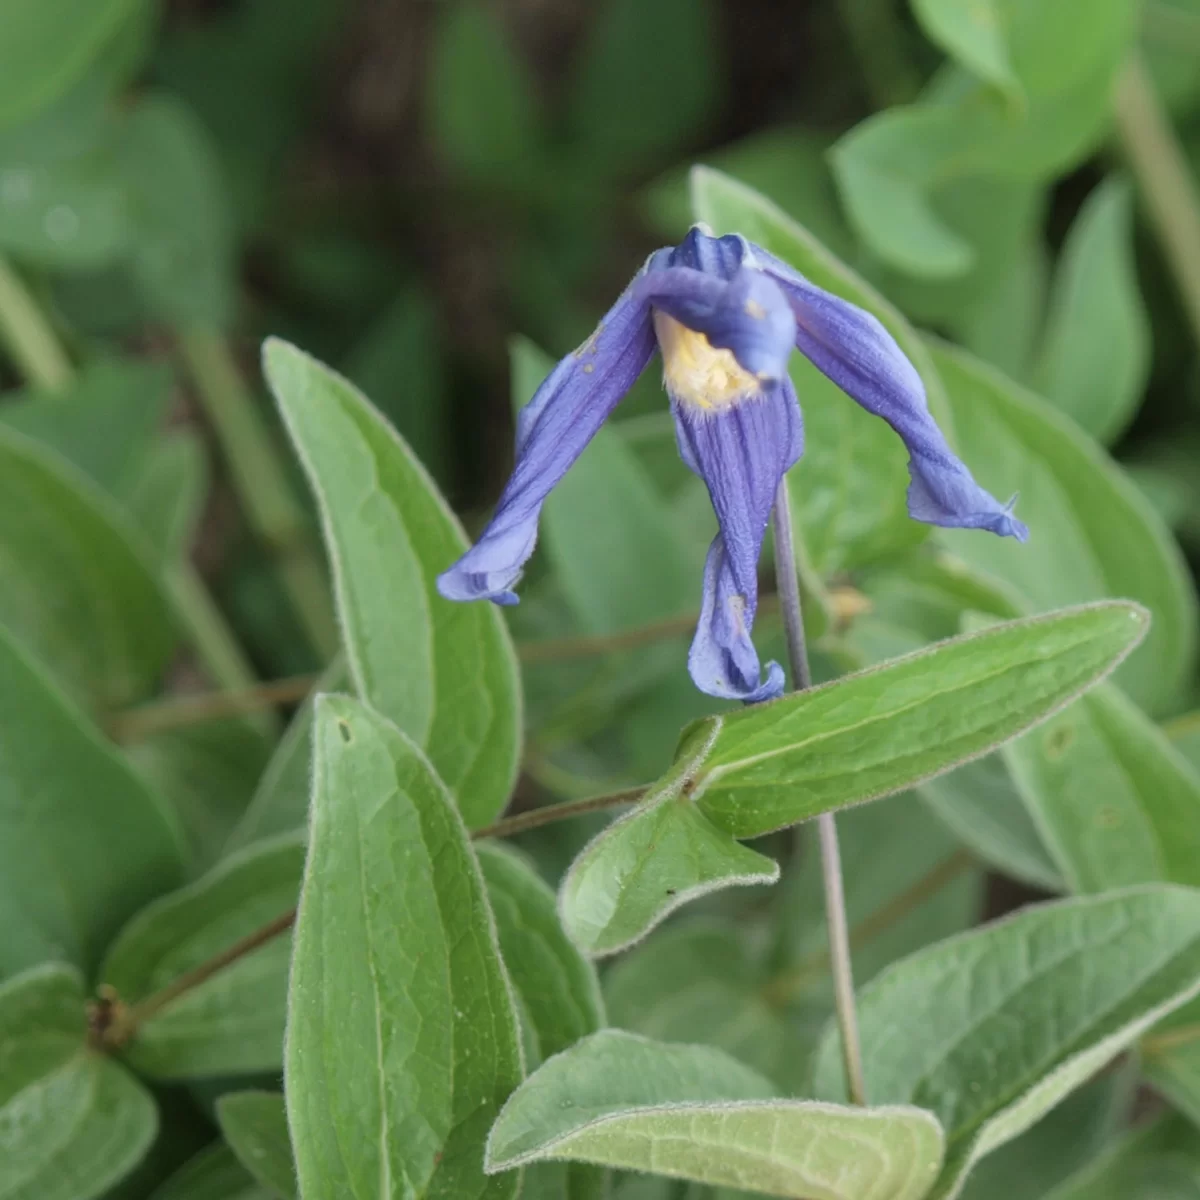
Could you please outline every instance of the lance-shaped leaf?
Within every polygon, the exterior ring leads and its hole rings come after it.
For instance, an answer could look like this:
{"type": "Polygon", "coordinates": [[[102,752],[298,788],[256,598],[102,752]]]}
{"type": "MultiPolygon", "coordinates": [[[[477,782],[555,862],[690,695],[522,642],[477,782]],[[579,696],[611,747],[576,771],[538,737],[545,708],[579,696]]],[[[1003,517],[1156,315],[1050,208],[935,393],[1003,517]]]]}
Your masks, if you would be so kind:
{"type": "Polygon", "coordinates": [[[0,872],[0,977],[50,959],[70,961],[91,971],[114,933],[140,906],[183,881],[183,836],[167,807],[34,662],[0,628],[0,872]]]}
{"type": "MultiPolygon", "coordinates": [[[[110,950],[100,976],[126,1004],[136,1004],[295,909],[305,857],[302,841],[298,835],[287,835],[248,848],[224,860],[196,882],[154,902],[127,924],[110,950]]],[[[282,1064],[286,990],[291,939],[284,930],[175,998],[142,1023],[124,1054],[137,1070],[168,1080],[278,1070],[282,1064]]]]}
{"type": "Polygon", "coordinates": [[[1193,1001],[1173,1013],[1142,1040],[1140,1047],[1143,1070],[1148,1081],[1180,1111],[1186,1114],[1195,1125],[1200,1127],[1200,1001],[1193,1001]]]}
{"type": "Polygon", "coordinates": [[[398,434],[351,384],[289,344],[272,339],[264,349],[264,367],[320,507],[350,672],[358,693],[423,748],[460,805],[468,824],[476,828],[492,821],[509,797],[517,769],[521,734],[521,697],[515,651],[499,611],[492,604],[453,604],[436,593],[436,576],[467,549],[466,537],[431,480],[398,434]]]}
{"type": "Polygon", "coordinates": [[[986,753],[1060,709],[1111,670],[1143,637],[1149,620],[1144,610],[1126,602],[1107,602],[992,626],[987,630],[954,639],[802,693],[702,723],[711,744],[688,785],[691,798],[714,824],[737,837],[754,837],[828,811],[905,789],[986,753]]]}
{"type": "Polygon", "coordinates": [[[1131,193],[1128,181],[1112,175],[1089,196],[1070,230],[1057,273],[1046,334],[1035,373],[1038,390],[1101,442],[1112,443],[1123,430],[1140,404],[1150,365],[1150,333],[1148,316],[1138,290],[1133,243],[1131,193]]]}
{"type": "MultiPolygon", "coordinates": [[[[1025,1130],[1159,1020],[1200,991],[1200,892],[1169,885],[1151,885],[1103,895],[1044,904],[930,947],[892,966],[859,993],[859,1015],[868,1094],[872,1103],[913,1103],[936,1113],[947,1133],[946,1165],[930,1197],[941,1200],[957,1196],[973,1163],[1025,1130]]],[[[819,1052],[815,1075],[817,1095],[837,1099],[844,1093],[838,1034],[830,1029],[819,1052]]]]}
{"type": "Polygon", "coordinates": [[[259,1184],[275,1196],[288,1200],[298,1196],[295,1171],[283,1095],[275,1092],[244,1091],[225,1094],[218,1099],[216,1107],[217,1117],[223,1134],[240,1162],[259,1184]]]}
{"type": "Polygon", "coordinates": [[[69,3],[42,4],[32,0],[18,0],[5,6],[5,40],[0,52],[0,125],[12,125],[61,97],[82,75],[139,7],[139,0],[97,0],[82,8],[69,3]]]}
{"type": "Polygon", "coordinates": [[[1050,855],[1000,755],[990,755],[923,784],[920,789],[921,798],[961,841],[984,862],[1013,878],[1047,891],[1061,892],[1066,890],[1060,871],[1050,855]]]}
{"type": "Polygon", "coordinates": [[[1020,491],[1019,513],[1033,531],[1027,545],[1005,546],[1010,539],[985,537],[973,531],[945,531],[938,535],[967,563],[1014,586],[1032,609],[1044,609],[1112,596],[1124,596],[1146,605],[1154,621],[1145,645],[1123,666],[1115,679],[1137,702],[1151,709],[1171,706],[1192,668],[1196,643],[1196,592],[1178,547],[1149,503],[1106,454],[1068,419],[985,364],[954,348],[930,344],[956,414],[959,447],[982,485],[1000,496],[1020,491]]]}
{"type": "MultiPolygon", "coordinates": [[[[500,843],[487,841],[476,847],[496,924],[502,956],[512,982],[521,1020],[527,1070],[606,1025],[604,1006],[596,970],[567,937],[559,919],[553,891],[519,853],[500,843]]],[[[604,1194],[604,1173],[587,1166],[545,1163],[526,1173],[522,1196],[550,1200],[578,1200],[604,1194]]]]}
{"type": "Polygon", "coordinates": [[[101,1194],[132,1170],[152,1143],[159,1123],[153,1099],[122,1065],[88,1047],[85,998],[82,978],[71,968],[54,964],[34,968],[0,986],[0,1197],[4,1200],[87,1200],[101,1194]]]}
{"type": "Polygon", "coordinates": [[[663,1044],[615,1029],[597,1033],[549,1061],[514,1093],[497,1120],[488,1142],[488,1171],[504,1171],[549,1158],[583,1161],[806,1200],[861,1200],[885,1196],[892,1200],[921,1200],[937,1173],[942,1155],[942,1131],[930,1114],[911,1107],[857,1108],[773,1098],[770,1082],[712,1047],[663,1044]]]}
{"type": "Polygon", "coordinates": [[[1166,735],[1115,687],[1107,684],[1093,690],[1078,703],[1032,733],[1006,746],[1003,753],[1026,803],[1071,892],[1095,892],[1136,883],[1165,881],[1200,886],[1200,776],[1172,745],[1166,735]]]}
{"type": "Polygon", "coordinates": [[[498,843],[485,842],[478,846],[478,856],[496,921],[502,956],[535,1036],[539,1062],[605,1025],[603,1001],[595,969],[563,932],[556,909],[554,893],[518,853],[498,843]]]}
{"type": "Polygon", "coordinates": [[[22,435],[0,427],[0,621],[78,698],[98,708],[114,708],[142,699],[156,684],[174,646],[174,628],[168,605],[133,531],[114,501],[68,462],[22,435]]]}
{"type": "Polygon", "coordinates": [[[85,366],[67,389],[47,391],[33,389],[8,394],[0,412],[0,423],[36,441],[65,458],[108,493],[122,496],[153,447],[155,435],[166,415],[171,397],[171,374],[163,366],[136,359],[101,360],[85,366]]]}
{"type": "Polygon", "coordinates": [[[713,825],[691,802],[687,793],[691,780],[712,745],[714,727],[702,726],[687,744],[673,768],[636,809],[611,824],[583,849],[562,881],[559,902],[563,924],[575,943],[592,956],[611,954],[636,941],[678,907],[696,897],[724,887],[774,883],[780,875],[778,863],[739,844],[730,835],[713,825]]]}
{"type": "Polygon", "coordinates": [[[201,1150],[170,1175],[151,1195],[149,1200],[279,1200],[274,1193],[259,1186],[252,1175],[227,1146],[217,1142],[201,1150]]]}
{"type": "Polygon", "coordinates": [[[463,824],[448,793],[414,743],[374,712],[349,698],[321,697],[316,707],[314,781],[309,855],[294,942],[285,1061],[285,1091],[301,1193],[309,1200],[413,1193],[476,1200],[501,1200],[516,1193],[516,1177],[487,1181],[482,1173],[484,1138],[502,1103],[522,1077],[516,1008],[500,955],[483,881],[463,824]]]}
{"type": "Polygon", "coordinates": [[[1005,36],[1003,6],[996,0],[980,0],[966,5],[956,0],[912,0],[913,12],[923,31],[929,38],[978,77],[999,89],[1018,105],[1023,101],[1023,86],[1014,73],[1005,36]]]}
{"type": "Polygon", "coordinates": [[[1179,1115],[1165,1115],[1111,1143],[1108,1149],[1045,1195],[1044,1200],[1200,1200],[1200,1131],[1179,1115]]]}

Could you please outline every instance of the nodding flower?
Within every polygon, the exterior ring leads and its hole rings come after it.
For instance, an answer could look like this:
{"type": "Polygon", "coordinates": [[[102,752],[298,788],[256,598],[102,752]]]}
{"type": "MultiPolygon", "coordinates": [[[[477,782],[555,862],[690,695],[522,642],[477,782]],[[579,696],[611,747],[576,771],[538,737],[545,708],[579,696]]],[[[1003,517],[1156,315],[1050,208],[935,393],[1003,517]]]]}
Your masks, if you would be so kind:
{"type": "Polygon", "coordinates": [[[939,526],[977,528],[1025,541],[1027,528],[978,484],[952,450],[928,411],[923,385],[914,367],[874,316],[810,283],[786,264],[737,234],[715,238],[696,226],[678,247],[656,251],[588,339],[559,363],[517,418],[515,466],[489,524],[473,547],[438,578],[439,592],[450,600],[517,603],[513,588],[534,548],[541,505],[659,349],[682,459],[706,484],[719,524],[704,567],[702,611],[687,662],[691,677],[701,692],[752,703],[781,695],[784,672],[772,661],[763,673],[751,636],[758,600],[757,563],[779,481],[803,453],[801,410],[786,367],[793,347],[861,406],[891,425],[909,452],[908,510],[912,518],[939,526]]]}

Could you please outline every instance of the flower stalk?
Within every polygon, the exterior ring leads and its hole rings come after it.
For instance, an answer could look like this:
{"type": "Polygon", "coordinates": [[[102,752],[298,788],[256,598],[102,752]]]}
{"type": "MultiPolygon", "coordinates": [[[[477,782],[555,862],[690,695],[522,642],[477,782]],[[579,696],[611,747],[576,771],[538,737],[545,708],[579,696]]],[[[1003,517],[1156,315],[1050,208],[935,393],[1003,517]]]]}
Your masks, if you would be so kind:
{"type": "MultiPolygon", "coordinates": [[[[831,973],[834,981],[836,1013],[840,1034],[847,1091],[852,1103],[865,1106],[867,1102],[855,1000],[850,942],[835,815],[827,812],[817,818],[824,890],[831,973]]],[[[802,616],[788,485],[786,474],[779,482],[774,505],[774,528],[777,587],[783,619],[793,690],[806,690],[812,683],[802,616]]]]}

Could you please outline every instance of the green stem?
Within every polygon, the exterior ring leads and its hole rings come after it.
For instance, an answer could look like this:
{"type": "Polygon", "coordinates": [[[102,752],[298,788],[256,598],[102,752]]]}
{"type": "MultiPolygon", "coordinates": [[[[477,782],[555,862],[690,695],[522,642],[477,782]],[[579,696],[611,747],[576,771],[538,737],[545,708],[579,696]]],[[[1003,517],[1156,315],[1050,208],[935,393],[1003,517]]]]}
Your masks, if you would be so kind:
{"type": "Polygon", "coordinates": [[[7,261],[0,257],[0,338],[7,347],[17,368],[29,383],[42,389],[58,391],[69,385],[73,375],[71,363],[51,326],[21,278],[7,261]]]}
{"type": "Polygon", "coordinates": [[[297,500],[269,430],[231,354],[224,337],[208,329],[192,329],[178,333],[178,351],[194,383],[196,391],[222,447],[234,486],[251,526],[275,557],[285,591],[312,645],[323,659],[333,658],[339,643],[326,577],[314,547],[305,513],[297,500]]]}
{"type": "MultiPolygon", "coordinates": [[[[830,960],[847,1092],[852,1103],[866,1106],[867,1100],[854,990],[851,952],[836,822],[832,813],[824,812],[817,819],[821,857],[830,960]]],[[[780,480],[776,496],[773,516],[777,583],[793,684],[796,690],[806,690],[812,683],[803,624],[788,483],[786,474],[780,480]]]]}
{"type": "Polygon", "coordinates": [[[1194,335],[1200,343],[1200,196],[1179,140],[1140,57],[1132,56],[1118,79],[1114,95],[1114,116],[1119,142],[1140,189],[1148,215],[1162,245],[1168,265],[1173,273],[1194,335]]]}

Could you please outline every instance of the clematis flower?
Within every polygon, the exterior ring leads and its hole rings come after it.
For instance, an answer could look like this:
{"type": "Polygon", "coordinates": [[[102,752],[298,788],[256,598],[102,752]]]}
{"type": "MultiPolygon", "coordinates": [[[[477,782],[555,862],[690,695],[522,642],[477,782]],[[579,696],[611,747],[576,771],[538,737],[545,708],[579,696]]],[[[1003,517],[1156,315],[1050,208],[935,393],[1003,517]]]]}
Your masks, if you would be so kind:
{"type": "Polygon", "coordinates": [[[517,418],[515,466],[491,521],[475,545],[437,580],[440,593],[451,600],[517,603],[513,588],[534,548],[541,505],[659,349],[682,459],[706,484],[719,524],[704,569],[702,611],[687,663],[697,688],[713,696],[753,702],[776,697],[783,689],[783,670],[772,661],[763,675],[751,636],[758,600],[757,563],[779,481],[803,453],[803,419],[786,367],[794,347],[854,400],[893,427],[909,451],[908,509],[913,518],[940,526],[978,528],[1024,540],[1028,530],[974,480],[930,416],[919,375],[892,338],[872,315],[810,283],[789,266],[738,235],[714,237],[696,226],[678,247],[656,251],[590,337],[556,366],[517,418]]]}

